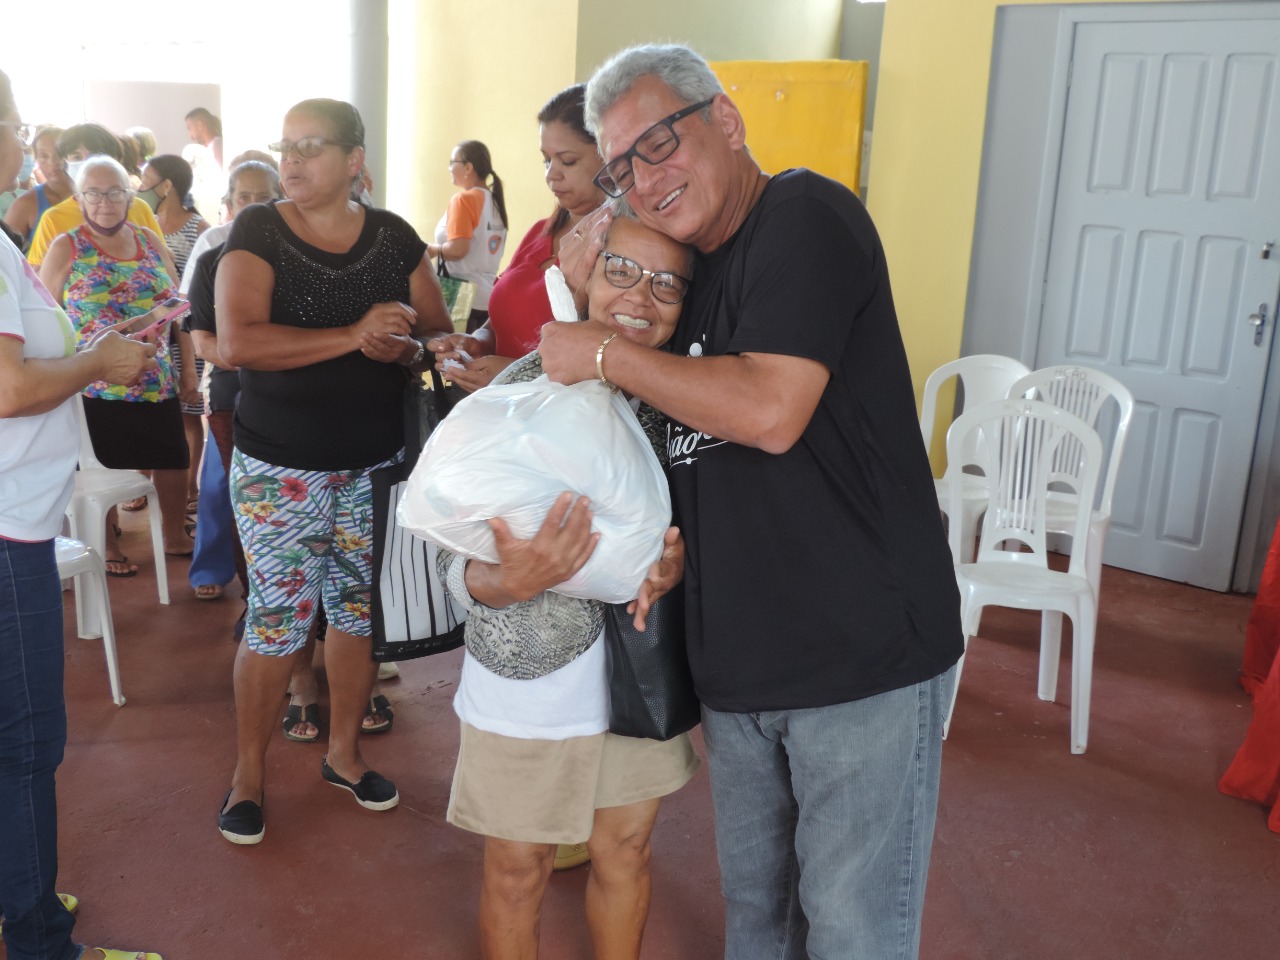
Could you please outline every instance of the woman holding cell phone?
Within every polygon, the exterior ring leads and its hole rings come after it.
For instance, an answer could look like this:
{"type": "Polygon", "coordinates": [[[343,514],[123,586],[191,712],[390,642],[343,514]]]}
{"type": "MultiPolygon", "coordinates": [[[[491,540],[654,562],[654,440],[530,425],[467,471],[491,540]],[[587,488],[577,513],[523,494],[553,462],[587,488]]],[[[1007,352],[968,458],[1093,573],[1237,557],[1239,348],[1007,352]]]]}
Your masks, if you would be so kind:
{"type": "MultiPolygon", "coordinates": [[[[86,222],[52,241],[41,268],[40,279],[65,309],[74,326],[81,348],[106,328],[135,334],[169,314],[170,322],[183,312],[173,307],[154,309],[177,292],[176,269],[167,248],[153,232],[126,221],[132,193],[127,172],[115,159],[97,155],[85,161],[76,176],[76,195],[86,222]]],[[[144,336],[156,343],[158,368],[130,387],[94,382],[83,394],[85,416],[96,456],[106,467],[152,471],[163,522],[165,551],[172,555],[190,555],[193,541],[183,528],[188,456],[178,393],[194,392],[194,364],[188,364],[182,387],[175,381],[168,331],[155,327],[144,336]]],[[[114,508],[107,519],[105,562],[110,576],[130,577],[138,571],[119,550],[114,508]]]]}

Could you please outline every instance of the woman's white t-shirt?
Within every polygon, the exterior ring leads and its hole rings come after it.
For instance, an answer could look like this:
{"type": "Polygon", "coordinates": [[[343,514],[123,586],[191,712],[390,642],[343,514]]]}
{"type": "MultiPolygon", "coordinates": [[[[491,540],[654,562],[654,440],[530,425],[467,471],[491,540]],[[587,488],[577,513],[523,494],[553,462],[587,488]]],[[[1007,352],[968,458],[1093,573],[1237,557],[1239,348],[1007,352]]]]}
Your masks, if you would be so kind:
{"type": "MultiPolygon", "coordinates": [[[[39,415],[0,419],[0,538],[31,542],[53,539],[61,529],[64,512],[72,494],[80,441],[79,424],[72,404],[81,402],[77,394],[50,411],[39,415]]],[[[76,332],[66,314],[39,281],[29,264],[8,238],[0,235],[0,336],[20,340],[25,359],[55,359],[75,354],[76,332]]]]}
{"type": "MultiPolygon", "coordinates": [[[[493,287],[505,245],[507,230],[499,216],[491,193],[487,189],[476,187],[483,193],[484,197],[480,218],[471,236],[470,248],[465,256],[456,260],[446,260],[445,267],[450,277],[475,282],[477,286],[472,308],[476,310],[487,310],[489,297],[493,287]]],[[[448,216],[448,210],[436,226],[435,243],[442,244],[448,240],[447,226],[448,216]]]]}

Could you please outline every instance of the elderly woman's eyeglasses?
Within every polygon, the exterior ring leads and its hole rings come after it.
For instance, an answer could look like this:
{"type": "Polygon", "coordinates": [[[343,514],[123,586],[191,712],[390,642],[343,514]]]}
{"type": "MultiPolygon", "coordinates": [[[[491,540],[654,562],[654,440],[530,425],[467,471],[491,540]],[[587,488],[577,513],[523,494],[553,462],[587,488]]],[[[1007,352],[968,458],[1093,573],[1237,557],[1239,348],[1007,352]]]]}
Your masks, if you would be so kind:
{"type": "Polygon", "coordinates": [[[663,303],[671,305],[679,304],[688,293],[690,280],[671,272],[656,272],[648,270],[629,258],[603,250],[600,255],[604,260],[604,276],[607,282],[617,288],[628,289],[637,285],[646,274],[650,277],[650,288],[654,298],[663,303]]]}
{"type": "Polygon", "coordinates": [[[92,188],[83,190],[81,196],[89,204],[98,205],[105,201],[114,204],[119,204],[125,201],[130,195],[130,191],[116,186],[105,191],[92,188]]]}
{"type": "Polygon", "coordinates": [[[294,151],[303,159],[311,159],[319,156],[326,145],[333,145],[349,149],[355,148],[356,144],[329,139],[317,136],[303,138],[297,141],[282,140],[268,145],[270,151],[284,158],[294,151]]]}
{"type": "Polygon", "coordinates": [[[0,121],[0,126],[10,127],[14,129],[16,134],[21,142],[26,145],[31,144],[34,133],[34,127],[28,124],[17,121],[0,121]]]}
{"type": "Polygon", "coordinates": [[[607,163],[594,179],[594,183],[610,197],[621,197],[634,186],[633,158],[637,158],[653,165],[661,163],[670,157],[679,146],[680,140],[674,128],[676,122],[711,105],[715,98],[710,98],[686,107],[657,122],[646,130],[629,150],[607,163]]]}

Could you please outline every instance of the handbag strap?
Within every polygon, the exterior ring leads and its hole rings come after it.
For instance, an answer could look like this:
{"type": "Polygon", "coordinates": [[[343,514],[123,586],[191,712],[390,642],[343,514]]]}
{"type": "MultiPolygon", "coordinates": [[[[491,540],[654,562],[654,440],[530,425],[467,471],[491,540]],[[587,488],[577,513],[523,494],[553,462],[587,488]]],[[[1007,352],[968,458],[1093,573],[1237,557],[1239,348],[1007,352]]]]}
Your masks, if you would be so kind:
{"type": "Polygon", "coordinates": [[[450,276],[446,266],[446,262],[441,248],[437,262],[437,272],[439,277],[449,278],[450,276]]]}
{"type": "Polygon", "coordinates": [[[433,387],[428,391],[420,376],[407,369],[406,398],[404,418],[405,462],[415,463],[423,447],[422,431],[420,422],[423,394],[428,393],[436,415],[437,422],[449,412],[451,406],[446,396],[444,383],[439,371],[432,366],[429,370],[433,387]]]}

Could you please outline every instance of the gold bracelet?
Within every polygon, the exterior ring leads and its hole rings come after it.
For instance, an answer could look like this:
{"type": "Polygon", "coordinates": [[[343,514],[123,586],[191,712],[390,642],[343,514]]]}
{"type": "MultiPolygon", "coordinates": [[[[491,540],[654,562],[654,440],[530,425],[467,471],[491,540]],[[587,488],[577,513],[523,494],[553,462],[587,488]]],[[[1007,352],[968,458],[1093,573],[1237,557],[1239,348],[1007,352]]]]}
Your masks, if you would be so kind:
{"type": "Polygon", "coordinates": [[[605,375],[603,368],[604,353],[606,348],[618,335],[616,332],[611,334],[602,341],[598,348],[596,355],[596,367],[599,379],[604,384],[613,392],[617,393],[618,387],[609,381],[605,375]]]}

